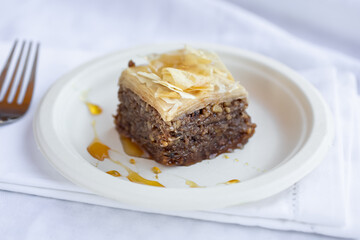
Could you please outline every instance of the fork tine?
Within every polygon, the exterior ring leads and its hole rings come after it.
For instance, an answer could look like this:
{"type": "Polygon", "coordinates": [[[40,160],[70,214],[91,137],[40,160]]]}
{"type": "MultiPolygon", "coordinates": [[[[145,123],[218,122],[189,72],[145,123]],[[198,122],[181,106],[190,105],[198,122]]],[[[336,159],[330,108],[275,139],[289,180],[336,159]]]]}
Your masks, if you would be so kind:
{"type": "Polygon", "coordinates": [[[16,46],[18,41],[16,39],[11,50],[10,55],[9,55],[5,65],[1,73],[0,78],[0,91],[1,91],[3,83],[4,83],[7,72],[13,56],[16,46]]]}
{"type": "Polygon", "coordinates": [[[13,100],[14,104],[15,103],[17,102],[20,95],[21,90],[24,80],[25,73],[27,68],[28,61],[32,46],[32,42],[30,42],[26,57],[25,63],[23,69],[20,79],[15,96],[13,100]]]}
{"type": "Polygon", "coordinates": [[[38,42],[36,46],[36,51],[33,64],[33,67],[32,67],[30,79],[26,90],[25,96],[23,102],[23,104],[29,105],[30,104],[33,92],[34,85],[35,81],[36,70],[38,58],[39,48],[40,44],[38,42]]]}
{"type": "Polygon", "coordinates": [[[3,99],[3,101],[7,101],[11,91],[13,85],[15,81],[16,74],[21,60],[25,44],[25,41],[23,41],[21,48],[21,50],[17,61],[16,64],[11,80],[5,95],[3,99]]]}

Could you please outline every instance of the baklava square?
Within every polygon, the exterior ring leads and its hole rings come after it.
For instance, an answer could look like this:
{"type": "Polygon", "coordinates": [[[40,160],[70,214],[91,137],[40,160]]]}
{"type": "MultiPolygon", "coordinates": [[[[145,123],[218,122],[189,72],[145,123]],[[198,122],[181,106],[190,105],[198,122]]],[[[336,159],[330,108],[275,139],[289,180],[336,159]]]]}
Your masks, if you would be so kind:
{"type": "Polygon", "coordinates": [[[120,134],[130,138],[150,155],[152,159],[162,164],[167,165],[188,166],[236,148],[242,148],[255,131],[256,124],[252,123],[250,117],[246,111],[248,104],[247,98],[248,94],[244,87],[234,80],[231,74],[216,54],[209,51],[186,47],[182,49],[162,54],[152,54],[147,57],[148,64],[137,66],[131,60],[128,67],[123,71],[119,80],[119,89],[118,96],[120,101],[115,118],[116,129],[120,134]]]}

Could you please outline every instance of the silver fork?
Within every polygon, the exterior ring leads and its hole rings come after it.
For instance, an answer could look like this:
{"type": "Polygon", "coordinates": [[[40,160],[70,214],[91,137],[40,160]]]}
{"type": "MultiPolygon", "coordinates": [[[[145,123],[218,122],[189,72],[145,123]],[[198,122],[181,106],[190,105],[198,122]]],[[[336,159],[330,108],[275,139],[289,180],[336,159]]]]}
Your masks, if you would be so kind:
{"type": "MultiPolygon", "coordinates": [[[[15,80],[23,54],[25,46],[25,41],[23,41],[21,45],[20,53],[15,66],[9,85],[5,90],[6,92],[4,96],[0,102],[0,125],[10,123],[15,121],[24,115],[27,111],[29,107],[32,98],[35,80],[36,70],[39,48],[39,43],[36,44],[36,50],[30,76],[23,100],[19,104],[21,89],[24,84],[24,80],[27,67],[32,46],[32,42],[28,45],[28,49],[26,55],[25,61],[22,70],[20,78],[16,91],[15,95],[12,101],[10,101],[10,94],[13,87],[15,87],[14,84],[15,80]]],[[[5,65],[0,75],[0,92],[3,90],[5,79],[15,50],[17,45],[17,39],[14,43],[5,65]]]]}

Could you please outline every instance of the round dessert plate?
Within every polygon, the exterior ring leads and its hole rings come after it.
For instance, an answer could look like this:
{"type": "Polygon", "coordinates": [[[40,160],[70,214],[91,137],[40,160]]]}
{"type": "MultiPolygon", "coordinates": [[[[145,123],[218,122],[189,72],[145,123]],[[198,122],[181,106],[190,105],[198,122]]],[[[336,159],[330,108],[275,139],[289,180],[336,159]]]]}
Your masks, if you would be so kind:
{"type": "Polygon", "coordinates": [[[302,178],[318,165],[330,146],[333,134],[333,127],[328,108],[318,92],[301,76],[287,67],[273,60],[257,54],[231,47],[203,44],[195,44],[191,46],[210,50],[217,53],[233,75],[249,92],[249,106],[247,111],[257,125],[256,132],[245,147],[187,167],[166,167],[144,158],[130,156],[125,153],[113,122],[113,116],[119,103],[117,98],[118,78],[130,59],[137,63],[144,62],[144,56],[153,53],[160,53],[181,48],[183,44],[169,44],[140,47],[110,54],[87,63],[64,76],[55,83],[44,97],[39,107],[34,120],[35,138],[42,152],[48,160],[60,173],[73,182],[90,190],[96,194],[138,207],[162,210],[201,210],[219,208],[259,200],[273,195],[289,187],[302,178]],[[96,134],[99,141],[110,148],[110,157],[100,161],[92,157],[87,149],[94,139],[96,134]],[[102,108],[102,114],[91,115],[87,103],[96,104],[102,108]],[[135,174],[142,184],[129,181],[129,173],[135,174]],[[161,173],[153,173],[153,167],[158,167],[161,173]]]}

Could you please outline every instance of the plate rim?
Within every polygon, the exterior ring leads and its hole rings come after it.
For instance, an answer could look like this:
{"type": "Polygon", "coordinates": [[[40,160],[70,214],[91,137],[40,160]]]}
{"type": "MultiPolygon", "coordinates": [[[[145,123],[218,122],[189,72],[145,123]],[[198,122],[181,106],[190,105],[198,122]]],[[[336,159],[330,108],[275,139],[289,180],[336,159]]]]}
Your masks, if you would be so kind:
{"type": "Polygon", "coordinates": [[[300,75],[293,70],[278,61],[250,51],[234,47],[215,44],[203,43],[190,44],[197,45],[207,49],[224,52],[234,55],[244,57],[265,65],[287,76],[290,81],[306,96],[314,115],[314,123],[317,134],[314,140],[314,134],[312,130],[307,141],[290,160],[273,170],[251,179],[237,184],[206,188],[160,188],[133,183],[126,181],[120,181],[92,166],[86,160],[78,162],[96,178],[108,184],[107,187],[116,190],[123,190],[126,194],[119,196],[115,196],[107,191],[102,190],[103,184],[90,186],[79,177],[74,176],[73,171],[59,156],[55,154],[53,148],[46,143],[49,138],[49,128],[44,129],[42,124],[44,116],[51,108],[51,103],[61,91],[61,87],[74,78],[77,74],[85,69],[122,54],[145,51],[146,49],[173,48],[185,45],[181,43],[167,43],[165,44],[152,44],[139,46],[110,53],[87,62],[75,68],[55,81],[43,97],[37,108],[33,121],[34,137],[40,150],[51,165],[66,178],[76,184],[86,188],[97,194],[128,204],[147,209],[176,210],[204,210],[224,207],[263,199],[282,191],[298,181],[314,169],[322,160],[331,144],[334,134],[334,124],[328,107],[318,91],[300,75]],[[165,196],[167,201],[172,200],[178,200],[165,206],[158,201],[149,203],[142,198],[134,200],[134,196],[148,196],[149,192],[153,196],[149,198],[156,201],[165,196]],[[310,156],[291,173],[285,172],[297,162],[292,159],[299,158],[299,152],[305,152],[310,156]],[[224,195],[206,203],[198,200],[213,195],[224,195]],[[256,189],[251,188],[253,184],[257,185],[256,189]],[[183,200],[182,205],[176,203],[183,200]],[[276,175],[281,177],[271,178],[276,175]],[[244,194],[239,197],[239,193],[244,194]],[[180,197],[171,197],[175,195],[180,197]]]}

